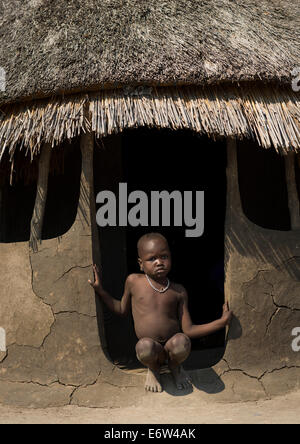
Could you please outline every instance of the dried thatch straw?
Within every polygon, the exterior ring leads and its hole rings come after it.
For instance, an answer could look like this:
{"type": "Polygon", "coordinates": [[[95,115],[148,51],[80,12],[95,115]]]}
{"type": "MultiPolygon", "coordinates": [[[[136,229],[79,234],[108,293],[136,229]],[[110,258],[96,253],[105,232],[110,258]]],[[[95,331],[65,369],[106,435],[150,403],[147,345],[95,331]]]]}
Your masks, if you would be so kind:
{"type": "Polygon", "coordinates": [[[52,0],[2,0],[0,10],[0,66],[6,70],[6,90],[0,94],[0,103],[21,101],[25,98],[39,98],[62,92],[79,92],[143,84],[159,86],[197,85],[260,80],[289,84],[291,80],[290,70],[299,66],[300,54],[300,1],[290,0],[159,0],[70,0],[66,1],[52,0]]]}
{"type": "Polygon", "coordinates": [[[63,140],[72,138],[89,129],[89,123],[84,116],[84,107],[87,97],[83,95],[67,100],[60,98],[48,101],[39,101],[12,106],[3,109],[0,115],[0,161],[6,150],[8,150],[11,160],[18,145],[20,149],[26,148],[26,156],[29,151],[32,159],[35,154],[38,154],[42,143],[51,143],[52,147],[62,142],[63,140]]]}
{"type": "Polygon", "coordinates": [[[38,101],[3,107],[0,119],[0,159],[6,151],[12,159],[17,148],[24,149],[32,155],[38,153],[42,143],[47,142],[53,146],[87,131],[93,130],[96,136],[100,137],[119,132],[125,129],[142,126],[177,129],[189,129],[214,138],[233,136],[240,138],[246,137],[255,139],[262,148],[274,147],[278,152],[285,153],[292,151],[300,151],[300,94],[287,87],[263,86],[256,84],[245,84],[241,86],[224,86],[151,88],[129,88],[86,94],[68,96],[47,101],[38,101]],[[85,107],[89,105],[90,114],[88,120],[85,113],[85,107]]]}

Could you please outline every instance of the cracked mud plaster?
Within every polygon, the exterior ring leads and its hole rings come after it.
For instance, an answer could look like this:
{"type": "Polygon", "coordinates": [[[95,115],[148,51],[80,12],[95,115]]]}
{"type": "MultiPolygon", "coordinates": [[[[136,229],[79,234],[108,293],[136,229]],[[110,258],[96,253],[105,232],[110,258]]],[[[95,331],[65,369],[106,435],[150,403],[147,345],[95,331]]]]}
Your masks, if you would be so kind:
{"type": "Polygon", "coordinates": [[[34,290],[42,299],[47,298],[52,291],[54,285],[58,284],[75,269],[84,269],[88,270],[92,263],[92,245],[90,236],[81,236],[86,230],[82,227],[80,222],[76,221],[69,231],[58,239],[58,238],[46,240],[43,241],[40,250],[36,253],[30,253],[32,268],[34,272],[33,277],[33,282],[34,290]]]}
{"type": "Polygon", "coordinates": [[[44,295],[43,300],[52,307],[54,313],[65,312],[75,312],[86,315],[92,316],[96,316],[96,311],[94,291],[92,291],[88,283],[88,279],[91,279],[91,273],[92,267],[88,266],[86,267],[74,267],[53,283],[51,287],[51,291],[47,293],[43,292],[44,295]]]}
{"type": "Polygon", "coordinates": [[[72,394],[74,390],[74,388],[55,383],[50,386],[45,386],[37,384],[29,383],[9,382],[5,381],[5,382],[0,381],[0,404],[10,406],[32,408],[37,408],[58,407],[68,405],[72,394]]]}
{"type": "Polygon", "coordinates": [[[262,389],[263,389],[266,396],[267,396],[267,393],[261,379],[267,372],[264,372],[262,375],[258,376],[253,375],[246,373],[243,369],[235,368],[230,368],[228,364],[224,358],[224,360],[229,368],[226,370],[221,374],[220,375],[220,379],[223,375],[231,373],[234,375],[234,374],[238,374],[248,377],[248,378],[257,380],[261,385],[262,389]]]}
{"type": "Polygon", "coordinates": [[[36,253],[31,253],[30,257],[33,271],[33,287],[34,291],[43,301],[51,306],[54,313],[67,312],[75,312],[92,316],[96,316],[96,309],[94,293],[87,281],[93,277],[92,266],[91,237],[82,235],[86,231],[77,220],[69,231],[59,239],[52,239],[43,241],[41,249],[36,253]]]}
{"type": "MultiPolygon", "coordinates": [[[[56,359],[49,360],[48,352],[45,352],[43,346],[39,349],[14,345],[11,345],[7,358],[0,368],[0,381],[16,382],[21,383],[33,383],[45,386],[49,386],[54,383],[65,385],[62,381],[59,380],[60,372],[58,374],[56,367],[56,359]]],[[[94,371],[94,381],[90,376],[90,381],[84,385],[92,385],[96,383],[102,370],[98,369],[98,374],[94,371]]],[[[69,386],[73,386],[75,390],[78,387],[71,384],[69,386]]],[[[77,363],[75,358],[75,364],[77,363]]]]}
{"type": "Polygon", "coordinates": [[[59,382],[64,384],[77,386],[89,384],[93,383],[98,377],[101,367],[101,359],[102,355],[101,350],[98,332],[97,319],[89,316],[81,315],[77,313],[64,313],[56,315],[56,321],[52,329],[51,335],[47,337],[44,343],[45,362],[54,362],[55,370],[59,382]]]}
{"type": "Polygon", "coordinates": [[[21,345],[36,347],[40,347],[48,334],[54,321],[52,310],[39,298],[35,294],[32,289],[32,275],[30,263],[28,255],[28,243],[19,243],[17,244],[1,244],[0,266],[1,272],[1,301],[0,324],[6,331],[7,348],[11,344],[15,343],[21,345]]]}
{"type": "Polygon", "coordinates": [[[261,375],[257,377],[246,373],[241,369],[228,369],[219,375],[221,379],[226,387],[222,397],[229,401],[230,400],[228,396],[231,389],[233,393],[233,401],[251,401],[262,399],[269,399],[275,396],[281,395],[295,390],[299,390],[300,386],[300,366],[284,366],[281,368],[277,368],[265,372],[261,375]],[[253,379],[258,382],[254,384],[253,379]],[[260,389],[258,383],[259,383],[263,393],[260,389]]]}
{"type": "Polygon", "coordinates": [[[292,310],[300,310],[300,300],[299,296],[300,292],[300,257],[292,257],[274,270],[267,271],[263,272],[264,280],[272,285],[272,293],[274,305],[292,310]]]}
{"type": "MultiPolygon", "coordinates": [[[[252,314],[257,315],[257,320],[261,319],[261,313],[266,316],[264,335],[264,349],[268,348],[271,365],[275,368],[283,364],[296,365],[299,360],[299,356],[291,349],[291,332],[295,326],[300,325],[300,310],[294,307],[299,306],[299,297],[300,283],[296,279],[300,279],[300,273],[295,273],[299,266],[298,260],[293,259],[288,261],[288,265],[284,264],[276,269],[269,271],[260,271],[252,281],[243,287],[243,294],[245,302],[252,308],[252,314]],[[293,269],[293,273],[289,272],[293,269]]],[[[263,323],[256,322],[257,330],[260,326],[259,332],[263,333],[263,323]]]]}
{"type": "Polygon", "coordinates": [[[300,325],[299,294],[300,272],[299,258],[291,258],[276,268],[257,271],[255,276],[250,280],[240,284],[240,291],[236,286],[231,296],[232,303],[234,307],[235,318],[232,323],[229,333],[229,341],[226,348],[225,357],[231,368],[238,369],[252,376],[260,377],[264,372],[270,372],[277,368],[300,365],[300,353],[295,353],[291,348],[292,339],[291,332],[294,327],[300,325]]]}
{"type": "Polygon", "coordinates": [[[262,376],[261,380],[269,397],[274,396],[282,395],[292,391],[300,389],[300,365],[293,367],[284,367],[280,369],[275,369],[271,372],[269,372],[262,376]]]}
{"type": "Polygon", "coordinates": [[[139,377],[135,378],[138,381],[129,386],[115,385],[110,384],[104,381],[100,378],[95,384],[91,386],[78,388],[73,395],[71,403],[82,407],[93,407],[112,408],[135,405],[142,401],[143,397],[145,396],[144,383],[144,378],[139,377]]]}

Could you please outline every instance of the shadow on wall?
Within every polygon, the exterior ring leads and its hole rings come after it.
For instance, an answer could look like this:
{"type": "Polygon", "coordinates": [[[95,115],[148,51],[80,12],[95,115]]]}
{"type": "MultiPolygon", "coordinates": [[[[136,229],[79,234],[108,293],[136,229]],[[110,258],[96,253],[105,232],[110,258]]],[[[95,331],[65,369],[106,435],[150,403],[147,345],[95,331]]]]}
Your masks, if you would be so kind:
{"type": "Polygon", "coordinates": [[[242,336],[243,332],[242,326],[239,320],[235,314],[233,314],[232,317],[229,329],[226,340],[226,344],[228,340],[232,340],[240,338],[242,336]]]}

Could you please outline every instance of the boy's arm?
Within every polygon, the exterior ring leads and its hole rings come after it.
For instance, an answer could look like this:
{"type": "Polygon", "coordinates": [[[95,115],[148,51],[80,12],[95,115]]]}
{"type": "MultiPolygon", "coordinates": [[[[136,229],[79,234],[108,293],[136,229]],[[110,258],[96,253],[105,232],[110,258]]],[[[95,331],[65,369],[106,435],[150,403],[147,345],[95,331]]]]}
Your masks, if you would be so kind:
{"type": "Polygon", "coordinates": [[[118,315],[122,316],[126,316],[129,312],[130,308],[131,296],[131,287],[133,276],[129,275],[126,280],[124,292],[121,300],[118,300],[112,297],[102,286],[99,275],[99,268],[95,265],[93,266],[94,276],[94,284],[89,280],[90,285],[92,286],[101,299],[107,306],[110,310],[118,315]]]}
{"type": "Polygon", "coordinates": [[[219,330],[223,328],[230,323],[232,313],[233,312],[229,310],[227,301],[223,306],[223,313],[221,318],[209,323],[200,325],[193,324],[190,315],[188,308],[188,298],[186,290],[182,286],[182,290],[179,309],[179,317],[181,324],[182,330],[184,334],[191,338],[196,338],[206,336],[219,330]]]}

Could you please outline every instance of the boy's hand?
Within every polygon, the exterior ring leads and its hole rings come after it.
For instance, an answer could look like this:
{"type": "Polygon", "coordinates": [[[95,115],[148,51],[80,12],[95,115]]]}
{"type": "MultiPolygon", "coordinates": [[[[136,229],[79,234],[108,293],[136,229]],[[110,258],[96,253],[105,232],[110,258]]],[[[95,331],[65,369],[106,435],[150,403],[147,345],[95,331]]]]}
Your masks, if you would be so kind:
{"type": "Polygon", "coordinates": [[[223,313],[221,318],[224,323],[224,326],[229,325],[233,314],[232,310],[229,310],[228,303],[229,302],[225,302],[225,304],[223,306],[223,313]]]}
{"type": "Polygon", "coordinates": [[[100,293],[104,290],[100,281],[99,270],[98,266],[94,264],[93,267],[94,278],[94,282],[93,284],[91,280],[88,280],[89,283],[94,289],[96,291],[99,293],[100,293]]]}

